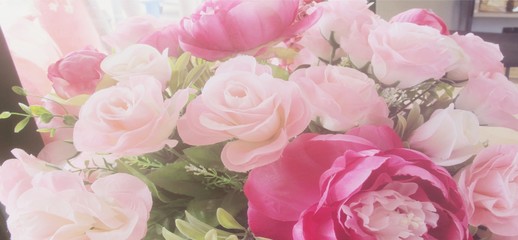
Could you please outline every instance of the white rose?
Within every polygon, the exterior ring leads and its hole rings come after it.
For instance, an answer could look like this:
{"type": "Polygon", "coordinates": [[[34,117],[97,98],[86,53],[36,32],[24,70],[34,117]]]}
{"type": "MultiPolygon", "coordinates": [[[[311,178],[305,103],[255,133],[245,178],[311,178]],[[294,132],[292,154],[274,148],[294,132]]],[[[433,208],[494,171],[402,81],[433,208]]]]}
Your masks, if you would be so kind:
{"type": "Polygon", "coordinates": [[[477,117],[471,112],[463,110],[453,109],[453,103],[448,108],[436,110],[432,115],[429,120],[422,125],[413,132],[409,139],[410,148],[418,150],[429,156],[433,161],[442,166],[452,166],[463,162],[467,160],[473,155],[477,153],[482,147],[479,130],[479,123],[477,117]]]}
{"type": "Polygon", "coordinates": [[[127,80],[134,76],[143,75],[147,75],[152,76],[161,82],[164,89],[170,79],[172,71],[167,54],[167,50],[162,53],[149,45],[141,44],[135,44],[126,48],[120,52],[109,56],[104,59],[101,64],[101,69],[106,73],[119,82],[127,80]]]}

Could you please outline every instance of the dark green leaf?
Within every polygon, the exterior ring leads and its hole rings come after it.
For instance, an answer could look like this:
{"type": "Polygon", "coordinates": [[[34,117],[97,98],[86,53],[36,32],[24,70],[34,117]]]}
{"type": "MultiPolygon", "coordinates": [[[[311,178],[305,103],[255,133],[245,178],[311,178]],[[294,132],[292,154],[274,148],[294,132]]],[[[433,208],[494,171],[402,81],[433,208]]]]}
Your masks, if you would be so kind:
{"type": "Polygon", "coordinates": [[[201,146],[191,147],[183,150],[186,157],[193,162],[205,167],[214,169],[218,171],[225,171],[226,169],[222,163],[220,155],[223,147],[224,143],[216,144],[205,146],[201,146]]]}
{"type": "Polygon", "coordinates": [[[44,123],[49,123],[54,117],[54,115],[50,113],[44,113],[39,116],[41,121],[44,123]]]}
{"type": "Polygon", "coordinates": [[[13,92],[21,96],[27,96],[27,93],[26,92],[22,87],[18,86],[13,86],[12,89],[13,92]]]}
{"type": "Polygon", "coordinates": [[[153,196],[157,198],[161,201],[165,203],[170,202],[171,200],[160,192],[157,188],[154,183],[143,174],[136,169],[131,166],[127,164],[123,161],[119,160],[117,163],[116,172],[121,172],[128,173],[138,178],[144,182],[147,185],[151,192],[153,196]]]}
{"type": "Polygon", "coordinates": [[[212,195],[214,192],[207,190],[201,179],[196,177],[190,173],[186,172],[185,168],[187,165],[187,161],[177,161],[173,163],[168,164],[163,167],[159,168],[148,174],[147,173],[147,178],[151,181],[157,186],[165,190],[173,193],[185,195],[195,197],[204,197],[212,195]]]}
{"type": "Polygon", "coordinates": [[[73,126],[76,122],[77,121],[75,117],[71,115],[65,115],[63,119],[63,123],[64,123],[69,126],[73,126]]]}

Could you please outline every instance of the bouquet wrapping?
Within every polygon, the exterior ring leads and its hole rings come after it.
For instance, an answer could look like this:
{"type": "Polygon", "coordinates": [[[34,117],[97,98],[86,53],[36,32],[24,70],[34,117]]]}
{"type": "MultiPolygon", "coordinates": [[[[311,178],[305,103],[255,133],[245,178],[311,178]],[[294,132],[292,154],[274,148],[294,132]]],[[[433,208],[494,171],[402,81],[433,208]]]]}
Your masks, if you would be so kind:
{"type": "Polygon", "coordinates": [[[12,89],[20,95],[40,98],[38,104],[20,105],[21,112],[2,111],[0,118],[21,117],[14,130],[20,132],[32,117],[38,122],[39,130],[49,140],[37,157],[18,149],[12,150],[14,158],[6,160],[0,168],[0,200],[9,216],[7,224],[13,239],[316,239],[514,239],[518,237],[518,137],[518,87],[504,75],[503,57],[497,46],[473,34],[451,33],[440,17],[426,9],[411,9],[385,21],[371,11],[366,0],[298,1],[210,0],[204,2],[192,15],[158,29],[143,29],[139,21],[130,21],[123,31],[105,37],[112,50],[107,51],[86,46],[65,56],[48,68],[48,78],[54,88],[46,96],[35,96],[18,86],[12,89]],[[125,38],[132,28],[134,23],[136,36],[125,38]]]}

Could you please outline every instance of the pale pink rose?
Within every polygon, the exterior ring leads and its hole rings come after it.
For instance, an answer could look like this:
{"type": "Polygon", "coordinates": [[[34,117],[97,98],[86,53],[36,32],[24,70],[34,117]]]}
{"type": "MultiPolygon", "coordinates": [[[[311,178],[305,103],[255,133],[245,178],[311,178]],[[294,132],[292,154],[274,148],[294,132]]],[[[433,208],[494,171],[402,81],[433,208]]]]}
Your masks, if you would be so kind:
{"type": "Polygon", "coordinates": [[[321,59],[328,62],[334,62],[338,60],[342,57],[346,56],[345,52],[341,48],[337,48],[333,54],[333,45],[328,41],[334,41],[326,38],[322,34],[317,24],[312,27],[304,32],[302,37],[298,43],[304,47],[301,51],[307,50],[308,51],[317,58],[321,59]],[[333,57],[333,59],[330,58],[333,57]]]}
{"type": "Polygon", "coordinates": [[[369,43],[373,50],[373,56],[371,62],[375,76],[383,83],[388,85],[397,84],[398,87],[403,88],[411,87],[429,79],[440,79],[457,64],[462,56],[459,46],[451,39],[447,36],[441,35],[438,30],[430,27],[401,22],[379,25],[369,36],[369,43]]]}
{"type": "Polygon", "coordinates": [[[138,43],[146,44],[152,46],[158,50],[158,51],[162,52],[167,49],[168,51],[168,56],[177,57],[181,54],[181,50],[179,46],[178,37],[179,39],[179,33],[180,29],[178,24],[171,24],[148,35],[140,39],[138,43]]]}
{"type": "Polygon", "coordinates": [[[480,123],[492,126],[498,126],[510,128],[518,131],[518,119],[515,114],[518,114],[518,87],[510,81],[501,73],[479,73],[481,74],[471,76],[466,86],[460,92],[455,102],[455,106],[460,109],[471,111],[477,115],[480,123]]]}
{"type": "Polygon", "coordinates": [[[0,202],[6,206],[7,213],[10,213],[12,207],[17,201],[20,195],[32,187],[32,176],[40,172],[46,172],[55,170],[48,165],[48,163],[36,158],[32,155],[27,154],[26,152],[20,149],[13,149],[12,153],[16,158],[4,161],[0,168],[0,202]]]}
{"type": "Polygon", "coordinates": [[[340,44],[340,48],[348,54],[350,59],[356,66],[361,67],[371,60],[372,52],[367,40],[371,30],[375,26],[382,20],[376,14],[369,10],[369,6],[367,0],[350,0],[346,1],[340,0],[332,0],[318,4],[323,10],[323,14],[317,25],[320,29],[321,34],[328,40],[333,32],[335,42],[340,44]]]}
{"type": "Polygon", "coordinates": [[[498,145],[491,146],[483,150],[476,156],[471,165],[464,168],[456,177],[458,180],[459,189],[467,203],[467,207],[469,219],[469,223],[474,226],[483,225],[487,227],[495,234],[494,239],[518,239],[518,197],[515,192],[518,186],[518,145],[498,145]]]}
{"type": "Polygon", "coordinates": [[[81,177],[73,173],[61,171],[57,171],[41,175],[33,180],[34,186],[23,194],[16,203],[15,209],[6,222],[13,239],[53,239],[57,240],[76,239],[128,239],[139,240],[145,236],[147,229],[147,222],[152,203],[151,194],[146,185],[135,177],[127,174],[119,173],[102,178],[93,183],[90,192],[84,185],[81,177]]]}
{"type": "Polygon", "coordinates": [[[289,80],[295,82],[301,89],[311,106],[315,120],[321,123],[324,128],[333,131],[344,131],[360,125],[373,124],[383,124],[391,126],[392,122],[388,117],[389,111],[384,99],[377,94],[375,82],[365,74],[355,69],[338,66],[330,66],[319,66],[302,69],[296,71],[290,76],[289,80]]]}
{"type": "Polygon", "coordinates": [[[113,49],[119,51],[131,45],[139,42],[143,38],[152,34],[156,31],[166,26],[166,22],[155,17],[148,15],[144,15],[142,16],[137,16],[126,19],[120,22],[114,27],[114,31],[112,31],[107,35],[102,37],[105,43],[113,49]]]}
{"type": "Polygon", "coordinates": [[[226,58],[239,53],[247,53],[253,55],[260,53],[263,47],[289,38],[309,28],[320,16],[320,10],[298,20],[299,8],[299,0],[269,1],[245,0],[230,0],[222,1],[210,0],[204,2],[202,6],[198,9],[189,18],[185,18],[180,22],[181,30],[180,45],[183,50],[190,52],[195,56],[211,61],[226,58]]]}
{"type": "Polygon", "coordinates": [[[174,146],[177,141],[169,138],[175,127],[180,112],[188,99],[188,90],[182,90],[176,93],[171,99],[163,100],[162,89],[158,81],[148,76],[136,77],[112,87],[101,90],[92,95],[80,110],[79,118],[74,127],[73,140],[76,150],[100,153],[112,153],[118,155],[138,155],[158,151],[166,145],[174,146]]]}
{"type": "Polygon", "coordinates": [[[437,164],[443,166],[450,166],[462,163],[478,152],[482,147],[481,138],[479,132],[479,123],[477,117],[471,112],[457,109],[453,109],[453,103],[448,108],[435,110],[429,119],[422,125],[413,131],[408,141],[411,148],[422,152],[427,155],[437,164]]]}
{"type": "Polygon", "coordinates": [[[207,145],[229,140],[236,139],[225,145],[221,155],[224,165],[230,170],[243,172],[272,162],[278,159],[289,139],[301,133],[310,122],[311,114],[308,106],[295,83],[275,78],[271,75],[257,68],[254,58],[246,56],[240,56],[227,62],[223,63],[214,76],[208,80],[200,95],[187,106],[186,112],[178,122],[178,131],[181,138],[185,143],[192,145],[207,145]],[[250,67],[243,67],[241,63],[250,63],[250,67]],[[236,63],[236,69],[232,68],[236,63]]]}
{"type": "Polygon", "coordinates": [[[501,52],[498,45],[493,43],[487,42],[478,36],[471,33],[464,35],[460,35],[456,33],[450,36],[463,49],[464,57],[459,65],[448,73],[447,77],[452,80],[467,80],[470,75],[476,75],[482,72],[495,72],[504,73],[504,66],[502,62],[504,56],[501,52]]]}
{"type": "Polygon", "coordinates": [[[120,52],[108,56],[101,62],[101,68],[105,73],[109,75],[114,79],[120,82],[126,81],[131,78],[138,75],[148,75],[153,77],[160,81],[163,89],[166,87],[171,77],[172,70],[170,65],[168,56],[166,51],[160,52],[153,47],[145,44],[134,44],[124,49],[120,52]]]}
{"type": "Polygon", "coordinates": [[[447,24],[441,19],[442,18],[433,12],[434,11],[423,9],[417,8],[413,8],[400,13],[394,16],[390,20],[390,22],[406,22],[413,23],[419,25],[428,26],[439,30],[441,34],[446,35],[450,35],[447,24]]]}
{"type": "Polygon", "coordinates": [[[324,135],[308,134],[301,134],[287,146],[279,160],[271,164],[254,169],[249,174],[244,187],[244,192],[248,200],[248,221],[251,231],[258,236],[274,239],[323,239],[327,240],[342,239],[367,240],[382,239],[447,239],[470,240],[466,208],[455,182],[446,170],[436,165],[424,154],[406,148],[389,148],[403,145],[401,141],[389,127],[370,127],[367,131],[355,130],[374,139],[385,148],[380,150],[377,145],[359,136],[351,134],[324,135]]]}
{"type": "Polygon", "coordinates": [[[102,78],[103,74],[100,68],[100,62],[107,56],[90,47],[83,48],[85,49],[72,52],[48,67],[48,78],[52,83],[54,89],[59,96],[66,99],[82,94],[91,94],[95,91],[97,84],[102,78]]]}

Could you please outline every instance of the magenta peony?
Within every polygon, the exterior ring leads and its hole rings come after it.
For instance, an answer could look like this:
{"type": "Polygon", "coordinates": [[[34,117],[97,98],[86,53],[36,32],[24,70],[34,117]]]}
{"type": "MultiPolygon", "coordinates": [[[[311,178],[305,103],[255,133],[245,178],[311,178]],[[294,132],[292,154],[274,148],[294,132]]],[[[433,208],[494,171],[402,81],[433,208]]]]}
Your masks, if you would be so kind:
{"type": "Polygon", "coordinates": [[[226,58],[239,53],[248,53],[254,55],[259,52],[263,46],[286,39],[310,27],[320,16],[318,11],[302,19],[298,19],[299,7],[299,0],[268,1],[246,0],[208,0],[189,18],[185,18],[180,22],[181,28],[180,45],[183,50],[191,52],[195,56],[209,60],[217,60],[226,58]]]}
{"type": "MultiPolygon", "coordinates": [[[[248,215],[250,227],[256,235],[277,239],[443,239],[470,239],[467,215],[463,200],[457,189],[455,182],[444,169],[436,165],[426,156],[413,150],[398,148],[382,150],[370,141],[364,138],[352,135],[324,135],[306,134],[300,136],[287,146],[280,160],[270,165],[252,170],[245,185],[245,193],[249,201],[248,215]]],[[[393,146],[401,145],[399,140],[389,127],[381,127],[377,130],[369,129],[365,131],[355,130],[363,136],[378,142],[394,142],[393,146]]],[[[382,147],[386,148],[389,144],[384,143],[382,147]]]]}

